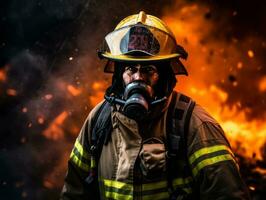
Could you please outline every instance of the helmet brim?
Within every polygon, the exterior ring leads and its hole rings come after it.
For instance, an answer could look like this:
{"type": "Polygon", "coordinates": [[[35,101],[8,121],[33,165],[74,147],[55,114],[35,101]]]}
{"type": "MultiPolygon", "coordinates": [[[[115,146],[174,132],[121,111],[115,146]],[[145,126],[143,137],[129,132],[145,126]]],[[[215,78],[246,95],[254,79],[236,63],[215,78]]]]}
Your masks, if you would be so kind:
{"type": "Polygon", "coordinates": [[[179,59],[180,58],[180,54],[175,54],[155,56],[145,55],[140,56],[126,55],[117,55],[115,56],[107,52],[106,52],[102,54],[102,57],[108,59],[108,60],[104,69],[104,72],[109,73],[113,73],[114,71],[114,62],[125,62],[129,63],[136,62],[142,63],[153,62],[157,62],[169,60],[171,61],[171,65],[174,73],[176,75],[184,75],[188,76],[188,73],[186,69],[182,63],[179,59]]]}
{"type": "Polygon", "coordinates": [[[113,55],[110,53],[106,52],[102,54],[103,57],[110,60],[117,61],[135,62],[143,62],[160,61],[172,59],[178,57],[182,56],[181,55],[176,53],[175,54],[163,55],[154,56],[148,55],[143,55],[136,57],[138,56],[132,55],[124,55],[126,54],[118,55],[113,55]]]}

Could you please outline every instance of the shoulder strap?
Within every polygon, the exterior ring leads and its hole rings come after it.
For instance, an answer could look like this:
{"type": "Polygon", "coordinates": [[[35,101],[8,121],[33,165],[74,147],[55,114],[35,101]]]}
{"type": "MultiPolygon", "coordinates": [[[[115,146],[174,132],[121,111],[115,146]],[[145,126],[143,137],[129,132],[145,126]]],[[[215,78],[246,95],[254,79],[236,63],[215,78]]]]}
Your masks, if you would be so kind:
{"type": "Polygon", "coordinates": [[[90,168],[91,166],[91,171],[89,175],[86,179],[86,183],[91,184],[95,179],[96,181],[97,173],[97,167],[98,163],[102,150],[104,144],[107,144],[110,137],[112,131],[111,114],[111,108],[110,104],[106,101],[103,102],[103,103],[95,114],[94,118],[93,118],[91,123],[92,129],[90,138],[90,142],[91,148],[90,146],[91,157],[91,161],[90,168]]]}
{"type": "Polygon", "coordinates": [[[169,106],[167,117],[167,151],[168,161],[167,159],[168,175],[167,179],[168,181],[168,188],[172,191],[171,198],[175,199],[176,195],[182,195],[184,191],[180,190],[174,191],[173,184],[172,185],[173,178],[171,172],[173,167],[172,162],[180,155],[186,158],[187,150],[187,143],[186,136],[189,130],[189,124],[190,120],[195,104],[195,102],[189,97],[180,93],[174,91],[173,93],[171,102],[169,106]]]}
{"type": "Polygon", "coordinates": [[[91,142],[92,145],[97,145],[97,147],[102,146],[103,146],[104,142],[105,144],[109,141],[107,141],[108,137],[107,132],[108,134],[110,130],[111,131],[112,126],[111,125],[111,108],[110,104],[106,101],[104,101],[102,105],[100,107],[95,115],[93,120],[92,123],[91,142]]]}
{"type": "Polygon", "coordinates": [[[169,156],[173,156],[175,157],[179,151],[180,147],[180,141],[182,141],[182,145],[185,145],[185,146],[182,146],[182,149],[186,149],[186,134],[187,136],[189,129],[189,124],[190,120],[195,104],[195,102],[189,97],[183,94],[174,92],[173,95],[172,100],[170,104],[167,119],[168,117],[168,136],[167,134],[168,140],[167,138],[168,144],[168,152],[169,156]]]}
{"type": "Polygon", "coordinates": [[[175,157],[179,151],[180,149],[181,144],[183,149],[186,149],[186,136],[188,133],[190,119],[195,105],[195,102],[189,97],[183,94],[174,91],[173,94],[171,102],[169,108],[167,118],[167,130],[167,144],[168,156],[172,156],[175,157]]]}
{"type": "Polygon", "coordinates": [[[189,125],[191,116],[194,108],[195,106],[195,101],[194,101],[189,97],[181,93],[178,93],[178,96],[174,112],[173,121],[173,122],[175,125],[173,131],[174,134],[179,134],[184,145],[186,145],[182,148],[186,149],[187,140],[186,140],[189,129],[189,125]]]}

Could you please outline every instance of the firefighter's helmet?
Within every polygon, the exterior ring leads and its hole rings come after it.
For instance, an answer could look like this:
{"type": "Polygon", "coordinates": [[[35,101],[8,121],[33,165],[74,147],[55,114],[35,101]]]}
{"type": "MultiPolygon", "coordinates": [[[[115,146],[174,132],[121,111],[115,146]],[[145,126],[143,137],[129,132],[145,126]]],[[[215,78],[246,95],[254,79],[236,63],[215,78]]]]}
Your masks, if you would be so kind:
{"type": "Polygon", "coordinates": [[[106,36],[103,44],[100,49],[98,53],[99,57],[109,59],[105,68],[105,72],[114,72],[113,65],[113,61],[124,62],[150,62],[170,60],[171,61],[171,65],[175,74],[183,74],[187,75],[187,71],[183,65],[178,58],[187,58],[187,53],[184,48],[177,44],[174,35],[171,30],[167,27],[163,21],[156,17],[151,15],[146,15],[144,11],[142,11],[138,14],[132,15],[127,17],[120,22],[113,31],[106,36]]]}

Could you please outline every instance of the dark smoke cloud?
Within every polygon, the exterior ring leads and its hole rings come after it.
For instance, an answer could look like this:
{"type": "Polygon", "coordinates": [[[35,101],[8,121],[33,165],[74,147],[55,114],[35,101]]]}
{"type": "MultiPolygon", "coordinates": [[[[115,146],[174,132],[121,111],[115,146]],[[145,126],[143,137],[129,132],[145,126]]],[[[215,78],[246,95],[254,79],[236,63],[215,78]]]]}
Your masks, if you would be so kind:
{"type": "MultiPolygon", "coordinates": [[[[1,165],[0,182],[0,199],[46,199],[57,198],[63,182],[68,157],[78,130],[91,108],[89,96],[95,96],[98,92],[92,89],[92,85],[96,80],[104,81],[99,75],[102,70],[101,62],[97,61],[96,50],[102,41],[104,35],[113,28],[118,21],[126,15],[136,13],[145,8],[155,14],[160,12],[161,6],[166,1],[158,1],[158,5],[154,4],[150,6],[151,1],[122,2],[118,1],[87,1],[83,0],[71,1],[50,0],[46,1],[18,1],[12,0],[1,6],[3,10],[0,23],[3,28],[0,48],[1,54],[0,61],[0,67],[7,70],[7,80],[1,84],[1,116],[1,142],[0,161],[1,165]],[[45,136],[44,132],[49,129],[56,119],[63,112],[67,113],[67,117],[61,125],[55,124],[55,132],[49,131],[50,135],[45,136]],[[71,96],[67,90],[69,85],[82,90],[82,94],[76,97],[71,96]],[[6,91],[10,88],[16,91],[16,95],[7,95],[6,91]],[[43,119],[42,124],[38,123],[39,116],[43,119]],[[63,134],[59,136],[54,136],[59,132],[63,134]],[[48,94],[51,99],[45,99],[48,94]]],[[[110,76],[104,76],[105,81],[110,81],[110,76]]]]}

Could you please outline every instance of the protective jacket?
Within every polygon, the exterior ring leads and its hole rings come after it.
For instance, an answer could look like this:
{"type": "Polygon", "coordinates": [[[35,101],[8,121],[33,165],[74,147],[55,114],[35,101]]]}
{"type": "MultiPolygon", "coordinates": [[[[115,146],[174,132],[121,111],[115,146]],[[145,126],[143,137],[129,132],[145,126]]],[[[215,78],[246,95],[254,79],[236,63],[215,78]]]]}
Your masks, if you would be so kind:
{"type": "MultiPolygon", "coordinates": [[[[167,149],[165,143],[167,135],[167,116],[170,111],[169,107],[160,115],[152,120],[139,123],[127,117],[113,107],[111,111],[112,128],[112,132],[108,141],[103,147],[98,163],[97,180],[89,184],[85,181],[92,172],[91,166],[95,165],[92,160],[90,148],[91,147],[90,140],[92,128],[92,121],[99,108],[102,103],[99,103],[90,113],[84,124],[78,137],[75,142],[68,164],[68,170],[61,196],[62,200],[106,199],[125,200],[141,199],[145,200],[174,199],[209,199],[214,200],[249,199],[248,191],[240,176],[236,159],[233,153],[221,127],[202,107],[196,104],[193,111],[190,119],[188,132],[181,144],[179,154],[168,162],[167,149]]],[[[178,115],[182,110],[176,110],[175,114],[178,115]]]]}

